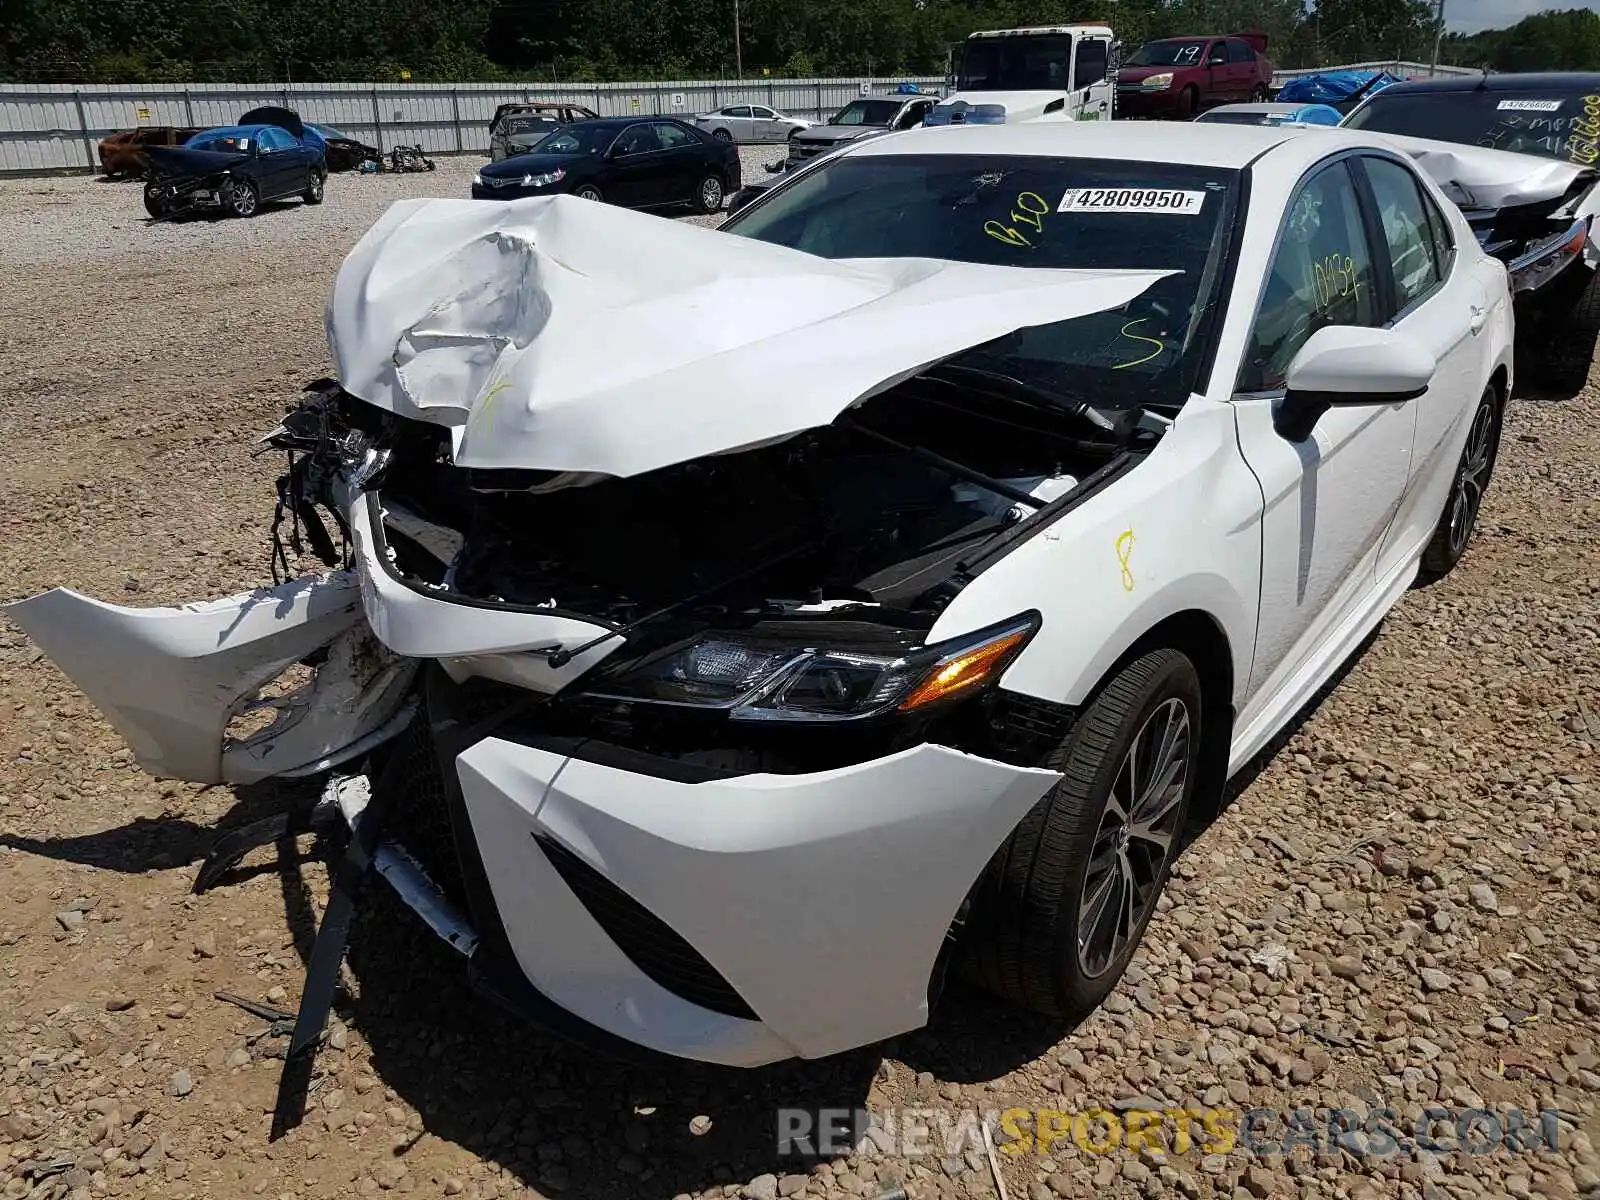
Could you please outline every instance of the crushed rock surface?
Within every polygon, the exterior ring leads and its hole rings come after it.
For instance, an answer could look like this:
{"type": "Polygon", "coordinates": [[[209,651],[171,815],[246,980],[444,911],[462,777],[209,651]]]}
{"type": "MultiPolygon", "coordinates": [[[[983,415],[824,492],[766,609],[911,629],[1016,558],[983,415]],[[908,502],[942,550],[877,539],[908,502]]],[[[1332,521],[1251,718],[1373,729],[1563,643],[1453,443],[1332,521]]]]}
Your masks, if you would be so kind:
{"type": "MultiPolygon", "coordinates": [[[[1447,581],[1409,593],[1331,691],[1238,782],[1231,805],[1189,848],[1123,986],[1084,1026],[1069,1032],[958,990],[931,1029],[831,1060],[735,1074],[672,1061],[622,1066],[528,1028],[469,995],[457,962],[379,888],[368,894],[351,956],[350,990],[318,1059],[307,1122],[275,1144],[266,1137],[284,1040],[212,994],[220,989],[293,1008],[328,875],[324,853],[305,837],[285,862],[270,848],[250,856],[236,882],[196,898],[189,885],[216,830],[263,814],[270,798],[150,780],[95,712],[13,626],[0,619],[0,1200],[379,1195],[498,1197],[874,1197],[900,1181],[916,1199],[995,1195],[982,1148],[899,1160],[864,1151],[818,1167],[776,1155],[776,1108],[1060,1109],[1171,1107],[1393,1109],[1405,1130],[1425,1106],[1561,1109],[1557,1152],[1379,1156],[1361,1139],[1320,1155],[1087,1154],[1067,1141],[1045,1156],[1000,1152],[1010,1197],[1579,1197],[1600,1188],[1600,399],[1593,388],[1566,402],[1522,394],[1510,407],[1497,471],[1471,551],[1447,581]]],[[[0,182],[0,599],[63,584],[118,603],[159,604],[209,597],[269,581],[266,527],[276,461],[249,452],[307,380],[327,372],[320,308],[342,256],[390,201],[406,195],[462,195],[478,160],[442,158],[432,175],[333,178],[321,210],[286,205],[255,220],[147,226],[135,187],[69,179],[0,182]]],[[[748,176],[774,151],[745,149],[748,176]]]]}

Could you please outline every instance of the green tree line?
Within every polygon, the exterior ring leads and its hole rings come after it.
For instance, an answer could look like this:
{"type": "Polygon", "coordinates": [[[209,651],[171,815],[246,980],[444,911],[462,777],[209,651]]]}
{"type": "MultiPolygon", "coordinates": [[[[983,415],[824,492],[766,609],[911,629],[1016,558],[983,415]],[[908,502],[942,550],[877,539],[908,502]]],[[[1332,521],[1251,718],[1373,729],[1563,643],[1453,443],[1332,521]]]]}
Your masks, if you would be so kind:
{"type": "MultiPolygon", "coordinates": [[[[1269,56],[1286,68],[1391,58],[1427,61],[1436,41],[1435,9],[1425,0],[1095,0],[1049,3],[1042,0],[391,0],[379,6],[363,0],[0,0],[0,80],[109,82],[227,80],[254,82],[360,80],[589,82],[599,80],[731,77],[736,73],[735,10],[737,2],[738,59],[746,76],[942,74],[948,46],[976,29],[1082,21],[1110,22],[1128,48],[1155,37],[1262,29],[1270,36],[1269,56]]],[[[1587,10],[1540,13],[1506,29],[1442,39],[1441,61],[1506,70],[1600,68],[1600,17],[1587,10]]]]}

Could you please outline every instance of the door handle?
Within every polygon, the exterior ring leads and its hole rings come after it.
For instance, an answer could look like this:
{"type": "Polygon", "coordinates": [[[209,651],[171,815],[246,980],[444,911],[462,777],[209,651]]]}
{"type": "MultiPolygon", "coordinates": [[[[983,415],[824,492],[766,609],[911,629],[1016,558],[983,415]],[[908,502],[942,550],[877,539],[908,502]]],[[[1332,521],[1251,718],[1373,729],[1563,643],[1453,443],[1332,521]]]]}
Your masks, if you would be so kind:
{"type": "Polygon", "coordinates": [[[1472,334],[1476,335],[1480,333],[1487,319],[1487,310],[1477,305],[1471,305],[1470,310],[1471,315],[1470,322],[1470,329],[1472,334]]]}

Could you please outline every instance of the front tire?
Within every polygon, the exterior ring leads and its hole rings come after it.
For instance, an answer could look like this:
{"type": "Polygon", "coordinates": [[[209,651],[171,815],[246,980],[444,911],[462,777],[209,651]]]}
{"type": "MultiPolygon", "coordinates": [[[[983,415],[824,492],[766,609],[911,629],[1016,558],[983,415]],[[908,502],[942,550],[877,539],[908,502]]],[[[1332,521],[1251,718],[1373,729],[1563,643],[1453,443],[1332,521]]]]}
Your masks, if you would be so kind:
{"type": "Polygon", "coordinates": [[[1165,647],[1143,655],[1118,673],[1083,712],[1069,736],[1042,764],[1064,776],[1019,825],[992,860],[975,894],[966,929],[968,970],[988,990],[1034,1012],[1075,1022],[1090,1014],[1114,988],[1132,958],[1176,857],[1196,778],[1202,725],[1200,680],[1189,657],[1165,647]]]}
{"type": "Polygon", "coordinates": [[[1176,116],[1178,120],[1188,120],[1193,117],[1198,107],[1198,93],[1194,85],[1184,87],[1180,94],[1177,103],[1176,116]]]}
{"type": "Polygon", "coordinates": [[[726,198],[726,188],[722,177],[714,173],[709,173],[697,184],[693,200],[693,204],[697,212],[703,215],[713,214],[722,211],[726,198]]]}
{"type": "Polygon", "coordinates": [[[245,218],[255,215],[259,205],[259,193],[256,186],[252,181],[244,179],[229,180],[223,189],[221,197],[225,211],[232,216],[245,218]]]}
{"type": "Polygon", "coordinates": [[[170,216],[171,208],[165,193],[166,188],[158,188],[154,183],[147,183],[143,190],[143,197],[144,205],[150,217],[156,220],[162,220],[170,216]]]}
{"type": "Polygon", "coordinates": [[[1450,491],[1434,533],[1423,553],[1419,580],[1424,583],[1436,581],[1450,572],[1464,555],[1481,508],[1482,498],[1488,487],[1497,456],[1502,424],[1503,407],[1497,389],[1491,385],[1483,394],[1473,414],[1467,438],[1450,491]]]}
{"type": "Polygon", "coordinates": [[[599,189],[593,184],[586,184],[574,189],[573,195],[578,198],[602,203],[605,199],[599,189]]]}
{"type": "Polygon", "coordinates": [[[313,170],[309,175],[306,188],[302,194],[302,199],[306,205],[320,205],[323,201],[324,197],[326,177],[325,173],[319,170],[313,170]]]}
{"type": "Polygon", "coordinates": [[[1250,100],[1253,103],[1262,103],[1267,101],[1268,97],[1268,92],[1265,86],[1258,85],[1251,93],[1250,100]]]}

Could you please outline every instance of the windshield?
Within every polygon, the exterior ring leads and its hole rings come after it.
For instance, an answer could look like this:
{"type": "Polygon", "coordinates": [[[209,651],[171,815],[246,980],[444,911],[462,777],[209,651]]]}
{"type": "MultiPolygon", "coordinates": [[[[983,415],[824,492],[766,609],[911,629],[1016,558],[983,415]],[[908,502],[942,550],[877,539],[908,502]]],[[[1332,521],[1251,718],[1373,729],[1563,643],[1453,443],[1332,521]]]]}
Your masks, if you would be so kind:
{"type": "Polygon", "coordinates": [[[552,115],[526,115],[509,118],[506,127],[507,134],[520,134],[538,130],[548,131],[556,127],[559,123],[552,115]]]}
{"type": "Polygon", "coordinates": [[[852,126],[870,125],[875,126],[888,126],[902,107],[902,102],[891,100],[861,99],[851,102],[832,117],[828,123],[835,125],[852,126]]]}
{"type": "Polygon", "coordinates": [[[1124,62],[1124,66],[1195,66],[1203,64],[1202,54],[1206,41],[1160,41],[1146,43],[1124,62]]]}
{"type": "Polygon", "coordinates": [[[187,148],[220,153],[248,153],[252,143],[248,136],[238,135],[209,136],[201,135],[186,143],[187,148]]]}
{"type": "Polygon", "coordinates": [[[1071,35],[1037,35],[973,39],[963,44],[957,71],[957,91],[975,91],[1066,90],[1072,43],[1071,35]]]}
{"type": "Polygon", "coordinates": [[[533,145],[530,152],[550,154],[598,155],[608,148],[618,133],[618,129],[612,126],[590,125],[576,125],[556,130],[533,145]]]}
{"type": "Polygon", "coordinates": [[[1010,266],[1091,269],[1156,269],[1176,272],[1121,308],[1022,330],[960,355],[959,364],[1003,373],[1037,387],[1103,407],[1179,407],[1190,393],[1217,300],[1217,281],[1235,199],[1236,171],[1180,165],[1060,158],[883,155],[831,158],[799,174],[727,221],[723,230],[830,258],[921,257],[1010,266]]]}
{"type": "Polygon", "coordinates": [[[1551,158],[1581,166],[1592,166],[1600,155],[1600,95],[1554,89],[1512,94],[1490,91],[1377,93],[1347,118],[1346,127],[1484,147],[1551,158]]]}

